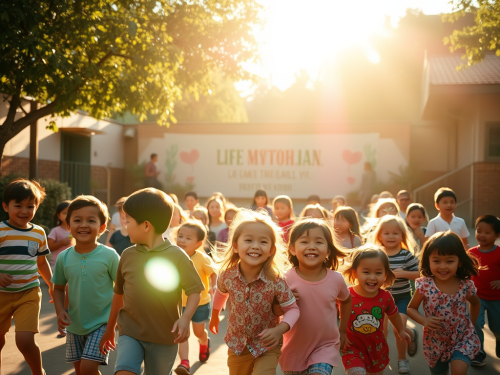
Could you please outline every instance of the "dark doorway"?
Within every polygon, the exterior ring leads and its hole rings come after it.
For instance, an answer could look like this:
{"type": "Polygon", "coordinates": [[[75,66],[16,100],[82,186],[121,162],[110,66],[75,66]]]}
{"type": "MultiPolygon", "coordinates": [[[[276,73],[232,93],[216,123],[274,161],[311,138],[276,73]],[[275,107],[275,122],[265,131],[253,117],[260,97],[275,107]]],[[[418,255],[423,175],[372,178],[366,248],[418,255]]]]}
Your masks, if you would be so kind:
{"type": "Polygon", "coordinates": [[[61,134],[61,181],[68,183],[72,190],[73,197],[82,194],[90,194],[91,190],[91,166],[90,162],[91,154],[91,140],[90,136],[69,133],[63,131],[61,134]]]}

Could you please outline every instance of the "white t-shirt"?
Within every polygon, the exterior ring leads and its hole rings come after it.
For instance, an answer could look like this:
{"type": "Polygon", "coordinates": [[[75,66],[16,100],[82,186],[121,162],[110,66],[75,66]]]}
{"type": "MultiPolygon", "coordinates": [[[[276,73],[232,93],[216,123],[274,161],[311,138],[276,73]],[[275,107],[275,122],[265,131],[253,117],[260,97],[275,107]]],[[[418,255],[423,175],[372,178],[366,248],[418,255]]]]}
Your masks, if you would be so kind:
{"type": "Polygon", "coordinates": [[[406,212],[399,211],[399,214],[403,220],[406,220],[406,212]]]}
{"type": "Polygon", "coordinates": [[[111,220],[111,224],[113,224],[114,225],[116,230],[121,229],[120,214],[119,212],[115,212],[112,216],[111,220]]]}
{"type": "Polygon", "coordinates": [[[216,238],[220,231],[226,228],[227,228],[227,224],[224,222],[223,222],[218,226],[216,227],[212,226],[210,227],[210,231],[214,233],[216,238]]]}
{"type": "Polygon", "coordinates": [[[457,234],[461,238],[467,238],[470,234],[468,230],[464,220],[460,218],[453,215],[452,221],[449,223],[446,221],[438,214],[435,218],[429,221],[425,235],[429,237],[436,233],[445,231],[450,230],[457,234]]]}

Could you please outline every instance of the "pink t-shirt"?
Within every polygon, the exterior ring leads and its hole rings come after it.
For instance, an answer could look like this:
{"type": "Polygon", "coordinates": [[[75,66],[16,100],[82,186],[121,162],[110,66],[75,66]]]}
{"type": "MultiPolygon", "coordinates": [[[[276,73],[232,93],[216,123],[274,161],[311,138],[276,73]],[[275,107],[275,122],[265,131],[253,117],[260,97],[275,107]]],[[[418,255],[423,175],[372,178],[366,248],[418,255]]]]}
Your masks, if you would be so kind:
{"type": "MultiPolygon", "coordinates": [[[[50,232],[48,236],[48,239],[52,239],[56,242],[58,242],[70,236],[70,232],[62,228],[61,226],[58,226],[53,228],[50,232]]],[[[51,260],[51,265],[54,266],[59,253],[68,248],[72,246],[71,242],[70,244],[62,246],[56,249],[50,249],[52,255],[51,260]]]]}
{"type": "Polygon", "coordinates": [[[279,361],[282,371],[303,371],[313,364],[322,363],[327,363],[333,366],[338,366],[340,357],[339,353],[340,339],[337,323],[337,314],[336,303],[337,299],[342,301],[348,298],[350,294],[345,281],[341,274],[332,270],[327,270],[327,274],[322,280],[315,282],[310,282],[303,279],[298,275],[294,267],[286,275],[286,280],[291,290],[300,294],[297,303],[300,309],[300,317],[290,331],[285,333],[281,356],[279,361]]]}

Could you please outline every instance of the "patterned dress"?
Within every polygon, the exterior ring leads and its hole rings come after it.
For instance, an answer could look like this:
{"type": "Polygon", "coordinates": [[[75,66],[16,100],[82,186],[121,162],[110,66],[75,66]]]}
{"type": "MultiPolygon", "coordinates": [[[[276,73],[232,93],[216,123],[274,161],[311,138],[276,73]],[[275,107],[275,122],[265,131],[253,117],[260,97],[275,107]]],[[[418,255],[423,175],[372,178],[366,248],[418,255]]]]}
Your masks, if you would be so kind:
{"type": "Polygon", "coordinates": [[[435,367],[438,361],[448,362],[452,356],[453,352],[458,351],[472,359],[476,356],[480,349],[480,343],[473,324],[470,320],[469,314],[467,308],[467,298],[476,294],[476,288],[471,280],[462,280],[457,292],[452,295],[441,292],[437,287],[432,277],[424,277],[416,280],[416,290],[424,297],[423,306],[426,317],[431,316],[440,317],[444,318],[442,329],[436,330],[431,330],[424,327],[423,348],[424,346],[424,356],[430,367],[435,367]]]}

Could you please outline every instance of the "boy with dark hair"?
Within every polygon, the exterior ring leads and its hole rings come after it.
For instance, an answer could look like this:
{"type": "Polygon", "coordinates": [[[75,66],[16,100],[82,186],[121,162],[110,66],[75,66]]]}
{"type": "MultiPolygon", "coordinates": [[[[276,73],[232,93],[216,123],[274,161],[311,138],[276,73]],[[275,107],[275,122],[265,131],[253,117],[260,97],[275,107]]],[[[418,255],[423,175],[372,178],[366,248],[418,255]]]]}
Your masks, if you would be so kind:
{"type": "Polygon", "coordinates": [[[500,322],[499,318],[500,314],[500,247],[494,243],[500,236],[500,219],[492,215],[483,215],[476,220],[476,238],[479,244],[468,251],[476,257],[484,268],[480,270],[478,275],[471,277],[477,289],[477,294],[481,303],[481,307],[479,315],[476,322],[475,328],[480,340],[481,346],[481,350],[471,362],[472,366],[483,366],[486,355],[484,348],[484,337],[483,328],[485,324],[485,314],[487,311],[488,317],[488,325],[496,339],[496,356],[500,359],[500,322]]]}
{"type": "Polygon", "coordinates": [[[99,346],[102,353],[115,349],[115,327],[117,323],[119,328],[118,353],[115,368],[115,375],[141,374],[141,366],[144,361],[145,374],[170,374],[178,349],[178,344],[187,340],[190,332],[189,323],[198,306],[204,286],[189,256],[181,249],[171,243],[168,239],[163,240],[162,235],[169,226],[174,208],[171,198],[162,191],[151,188],[145,188],[134,193],[128,197],[123,207],[127,220],[127,230],[132,243],[137,244],[124,251],[118,267],[113,300],[108,326],[99,346]],[[183,290],[188,297],[184,313],[180,316],[179,307],[183,290]]]}
{"type": "Polygon", "coordinates": [[[75,246],[65,250],[57,257],[54,274],[52,280],[54,284],[54,300],[59,330],[67,329],[66,341],[67,345],[66,356],[66,362],[73,363],[76,374],[89,375],[99,375],[99,365],[107,365],[108,356],[100,353],[98,346],[101,338],[105,332],[113,296],[113,286],[119,261],[119,257],[115,250],[97,242],[99,237],[105,230],[109,217],[107,208],[103,203],[93,196],[79,196],[71,202],[66,219],[71,233],[76,242],[75,246]],[[67,312],[64,307],[65,289],[66,283],[68,286],[69,304],[67,312]]]}
{"type": "Polygon", "coordinates": [[[185,194],[185,203],[187,210],[191,214],[194,210],[199,204],[199,201],[197,193],[193,191],[190,191],[185,194]]]}
{"type": "Polygon", "coordinates": [[[433,234],[450,230],[457,234],[461,238],[465,248],[468,248],[468,237],[470,234],[463,219],[455,216],[454,212],[456,208],[457,200],[456,196],[452,189],[444,187],[437,190],[434,197],[435,202],[435,206],[439,213],[435,218],[429,221],[426,232],[426,238],[430,238],[433,234]]]}
{"type": "Polygon", "coordinates": [[[9,330],[14,317],[16,333],[16,344],[19,350],[23,355],[33,375],[44,375],[40,350],[35,340],[35,334],[39,332],[39,315],[41,304],[41,295],[39,279],[40,274],[48,284],[50,294],[52,297],[51,269],[46,257],[50,252],[47,246],[47,241],[44,230],[39,226],[31,223],[36,211],[45,198],[45,190],[37,182],[19,178],[13,181],[4,189],[2,208],[8,213],[9,219],[0,223],[0,372],[1,370],[1,351],[5,344],[5,335],[9,330]]]}
{"type": "Polygon", "coordinates": [[[319,195],[315,194],[311,194],[307,199],[308,203],[306,204],[321,204],[321,201],[319,195]]]}

